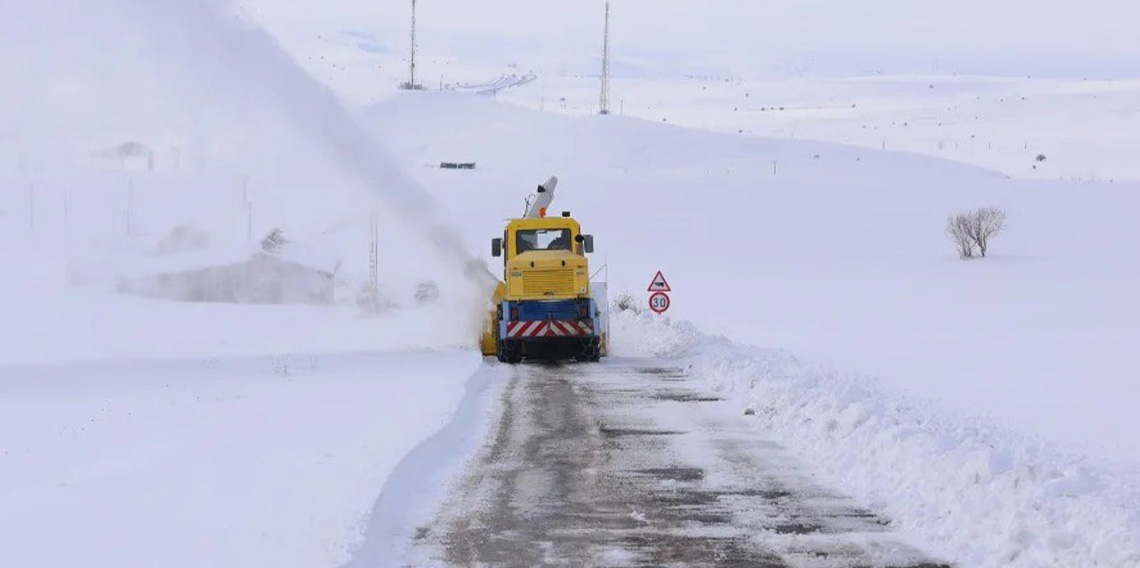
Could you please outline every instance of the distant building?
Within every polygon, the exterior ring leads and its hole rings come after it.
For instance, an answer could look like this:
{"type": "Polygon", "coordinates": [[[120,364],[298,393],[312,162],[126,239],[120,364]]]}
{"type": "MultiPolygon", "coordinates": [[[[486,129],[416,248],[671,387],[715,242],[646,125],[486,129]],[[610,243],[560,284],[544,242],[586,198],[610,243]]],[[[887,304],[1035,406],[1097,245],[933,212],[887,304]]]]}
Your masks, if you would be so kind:
{"type": "Polygon", "coordinates": [[[234,303],[243,304],[330,304],[334,302],[335,277],[341,262],[315,255],[289,254],[300,250],[295,245],[289,244],[276,253],[263,251],[225,256],[214,253],[187,253],[156,259],[130,270],[120,280],[118,290],[122,293],[187,302],[234,303]]]}
{"type": "Polygon", "coordinates": [[[149,146],[138,142],[128,141],[113,147],[96,150],[90,153],[91,158],[99,162],[105,162],[116,165],[118,170],[140,170],[153,171],[155,167],[155,153],[149,146]]]}

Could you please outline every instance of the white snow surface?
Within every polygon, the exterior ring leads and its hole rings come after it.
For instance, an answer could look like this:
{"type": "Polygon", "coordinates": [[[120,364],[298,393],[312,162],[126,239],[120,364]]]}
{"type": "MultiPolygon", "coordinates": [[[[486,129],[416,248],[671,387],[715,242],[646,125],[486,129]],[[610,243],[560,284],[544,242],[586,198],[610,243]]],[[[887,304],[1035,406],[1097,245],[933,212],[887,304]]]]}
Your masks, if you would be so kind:
{"type": "Polygon", "coordinates": [[[1140,565],[1140,486],[1136,482],[1137,469],[1114,469],[1036,439],[970,420],[929,403],[886,391],[874,380],[805,363],[781,350],[743,346],[722,338],[703,334],[692,325],[645,313],[618,312],[614,323],[617,354],[661,357],[681,363],[688,372],[738,403],[740,412],[750,409],[757,432],[781,442],[812,467],[824,482],[839,487],[895,521],[901,532],[926,549],[961,566],[996,567],[1077,566],[1127,567],[1140,565]]]}
{"type": "Polygon", "coordinates": [[[404,455],[449,421],[481,359],[473,352],[417,352],[167,360],[0,367],[0,566],[334,566],[344,563],[365,527],[371,505],[404,455]]]}

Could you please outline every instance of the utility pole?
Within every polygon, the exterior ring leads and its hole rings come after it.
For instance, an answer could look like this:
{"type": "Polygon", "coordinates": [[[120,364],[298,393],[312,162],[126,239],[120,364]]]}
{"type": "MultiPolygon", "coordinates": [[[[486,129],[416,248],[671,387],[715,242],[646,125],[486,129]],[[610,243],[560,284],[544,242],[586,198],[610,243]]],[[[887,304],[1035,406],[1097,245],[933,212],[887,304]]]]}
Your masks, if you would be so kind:
{"type": "Polygon", "coordinates": [[[609,65],[609,46],[610,34],[609,30],[610,12],[610,4],[607,0],[605,7],[605,18],[602,69],[599,114],[604,115],[610,114],[609,105],[609,92],[610,88],[609,65]]]}
{"type": "Polygon", "coordinates": [[[378,229],[378,219],[377,215],[374,211],[370,217],[370,236],[371,240],[370,245],[369,257],[370,281],[369,279],[370,292],[378,295],[379,282],[378,273],[379,248],[378,229]]]}
{"type": "Polygon", "coordinates": [[[126,226],[127,236],[129,237],[133,236],[133,213],[134,191],[134,185],[133,180],[128,179],[127,196],[126,226]]]}
{"type": "Polygon", "coordinates": [[[247,218],[247,242],[252,243],[253,241],[253,205],[249,198],[249,183],[250,179],[248,175],[243,177],[242,188],[242,205],[247,218]]]}

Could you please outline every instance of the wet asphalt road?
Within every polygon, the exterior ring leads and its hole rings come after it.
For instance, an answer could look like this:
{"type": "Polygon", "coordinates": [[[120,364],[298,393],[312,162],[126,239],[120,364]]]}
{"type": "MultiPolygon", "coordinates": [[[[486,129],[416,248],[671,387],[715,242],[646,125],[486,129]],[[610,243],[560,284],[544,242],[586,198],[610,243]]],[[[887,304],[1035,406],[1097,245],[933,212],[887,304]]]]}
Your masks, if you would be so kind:
{"type": "Polygon", "coordinates": [[[413,548],[414,566],[576,567],[667,566],[706,567],[889,567],[926,568],[946,565],[903,543],[892,531],[891,522],[815,484],[783,448],[765,439],[733,407],[702,390],[682,372],[648,360],[618,360],[597,365],[519,366],[504,391],[501,418],[430,526],[420,528],[413,548]]]}

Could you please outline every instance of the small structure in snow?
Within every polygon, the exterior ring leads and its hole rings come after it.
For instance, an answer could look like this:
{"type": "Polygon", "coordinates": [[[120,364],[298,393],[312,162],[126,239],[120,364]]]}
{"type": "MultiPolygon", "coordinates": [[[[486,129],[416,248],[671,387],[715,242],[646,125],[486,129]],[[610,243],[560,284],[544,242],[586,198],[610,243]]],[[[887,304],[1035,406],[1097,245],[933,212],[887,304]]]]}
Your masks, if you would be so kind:
{"type": "Polygon", "coordinates": [[[440,169],[453,169],[472,170],[476,169],[476,162],[440,162],[440,169]]]}
{"type": "Polygon", "coordinates": [[[240,304],[330,304],[334,302],[335,276],[340,267],[340,261],[307,251],[294,243],[287,243],[273,252],[262,250],[245,250],[227,254],[208,251],[170,255],[144,264],[126,272],[120,280],[118,290],[122,293],[187,302],[235,303],[240,304]]]}
{"type": "Polygon", "coordinates": [[[431,304],[435,303],[439,299],[440,291],[438,286],[435,282],[429,281],[418,283],[415,292],[415,298],[417,302],[422,305],[431,304]]]}
{"type": "Polygon", "coordinates": [[[110,160],[117,164],[119,170],[137,169],[141,166],[147,171],[153,171],[155,167],[155,153],[148,145],[133,141],[128,141],[113,147],[95,150],[90,153],[91,158],[97,161],[110,160]]]}

